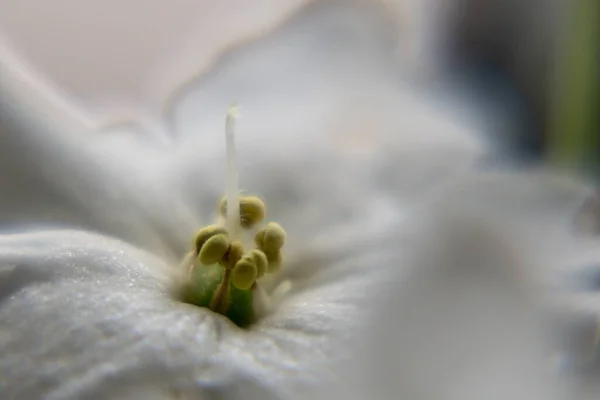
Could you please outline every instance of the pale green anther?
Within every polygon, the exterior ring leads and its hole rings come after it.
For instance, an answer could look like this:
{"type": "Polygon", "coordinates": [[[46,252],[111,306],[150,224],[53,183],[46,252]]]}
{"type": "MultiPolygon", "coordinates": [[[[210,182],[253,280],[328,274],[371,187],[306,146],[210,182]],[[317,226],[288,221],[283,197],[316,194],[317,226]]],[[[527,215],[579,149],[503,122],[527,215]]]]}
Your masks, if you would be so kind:
{"type": "Polygon", "coordinates": [[[267,225],[267,227],[257,233],[255,237],[255,241],[259,249],[263,250],[267,255],[270,253],[274,254],[282,248],[285,243],[286,234],[282,227],[278,224],[272,222],[267,225]]]}
{"type": "Polygon", "coordinates": [[[266,230],[266,228],[264,229],[262,229],[257,232],[254,239],[255,241],[255,243],[259,249],[263,250],[263,241],[266,230]]]}
{"type": "Polygon", "coordinates": [[[230,244],[228,238],[223,234],[218,234],[209,238],[204,244],[201,248],[199,254],[198,258],[201,264],[208,265],[214,264],[221,261],[229,250],[230,244]]]}
{"type": "Polygon", "coordinates": [[[278,249],[277,251],[265,253],[268,262],[267,271],[269,273],[274,273],[279,271],[281,267],[283,259],[281,252],[278,249]]]}
{"type": "Polygon", "coordinates": [[[227,232],[224,227],[217,225],[211,225],[205,227],[198,232],[195,239],[195,250],[197,255],[207,240],[216,235],[221,234],[227,235],[227,232]]]}
{"type": "MultiPolygon", "coordinates": [[[[240,225],[245,228],[250,228],[259,222],[263,221],[266,215],[266,208],[263,201],[259,198],[254,196],[243,196],[239,198],[240,206],[240,225]]],[[[222,216],[227,216],[227,199],[223,198],[220,203],[219,209],[222,216]]]]}
{"type": "Polygon", "coordinates": [[[263,277],[266,272],[268,268],[268,260],[265,254],[260,250],[254,248],[249,254],[257,268],[257,279],[263,277]]]}
{"type": "Polygon", "coordinates": [[[237,288],[242,290],[246,290],[252,287],[255,282],[257,278],[257,268],[254,263],[252,258],[246,256],[239,260],[236,264],[233,270],[232,277],[232,282],[237,288]]]}

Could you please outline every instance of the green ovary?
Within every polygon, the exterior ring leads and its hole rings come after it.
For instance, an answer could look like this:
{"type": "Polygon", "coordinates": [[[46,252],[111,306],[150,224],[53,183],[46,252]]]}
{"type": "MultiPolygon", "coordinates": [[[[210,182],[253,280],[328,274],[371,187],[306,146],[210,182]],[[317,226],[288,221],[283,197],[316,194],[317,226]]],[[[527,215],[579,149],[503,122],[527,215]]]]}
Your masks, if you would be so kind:
{"type": "MultiPolygon", "coordinates": [[[[201,307],[209,308],[215,292],[222,281],[224,272],[224,268],[219,264],[213,264],[204,266],[196,266],[193,270],[183,292],[183,301],[201,307]]],[[[238,289],[231,282],[229,286],[228,306],[223,314],[238,326],[243,327],[250,325],[255,319],[255,315],[253,307],[253,294],[252,289],[244,290],[238,289]]]]}

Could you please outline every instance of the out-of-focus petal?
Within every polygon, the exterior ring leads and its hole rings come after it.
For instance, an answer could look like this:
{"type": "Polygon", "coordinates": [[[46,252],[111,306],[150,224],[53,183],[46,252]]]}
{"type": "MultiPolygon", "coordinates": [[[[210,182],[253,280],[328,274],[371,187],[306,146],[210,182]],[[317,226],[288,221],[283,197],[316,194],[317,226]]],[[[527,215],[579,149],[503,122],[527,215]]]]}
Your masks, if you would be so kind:
{"type": "Polygon", "coordinates": [[[549,362],[550,342],[544,328],[541,295],[530,276],[529,265],[503,236],[502,230],[498,231],[481,214],[478,219],[451,206],[440,213],[434,211],[430,219],[424,218],[411,246],[407,246],[397,262],[406,266],[399,270],[376,302],[369,330],[359,348],[365,351],[359,365],[364,363],[361,376],[362,388],[357,397],[458,400],[477,399],[559,399],[557,380],[549,362]]]}
{"type": "Polygon", "coordinates": [[[145,126],[116,126],[97,135],[85,135],[86,127],[54,109],[29,86],[16,85],[14,69],[2,83],[9,94],[3,97],[3,124],[6,134],[2,138],[3,192],[12,193],[3,199],[3,220],[16,224],[38,221],[76,223],[119,237],[160,253],[181,254],[196,228],[211,221],[216,200],[223,194],[225,170],[222,116],[232,100],[238,101],[243,112],[237,129],[241,187],[266,198],[270,218],[283,222],[294,240],[289,243],[307,243],[317,230],[330,238],[334,229],[360,221],[372,228],[399,215],[435,187],[472,166],[487,151],[474,121],[424,97],[398,81],[398,74],[388,52],[394,47],[379,13],[372,9],[327,5],[306,10],[268,37],[228,54],[207,75],[180,94],[166,113],[165,127],[156,127],[163,135],[146,135],[145,126]]]}
{"type": "Polygon", "coordinates": [[[49,3],[32,0],[17,2],[2,0],[0,4],[0,32],[13,48],[47,79],[59,86],[71,99],[89,113],[104,120],[120,119],[140,110],[150,114],[160,110],[164,102],[178,86],[207,71],[223,52],[250,40],[265,35],[310,1],[302,0],[282,1],[262,0],[245,1],[229,0],[220,2],[177,0],[171,2],[130,0],[124,1],[90,1],[84,5],[78,1],[62,0],[49,3]]]}

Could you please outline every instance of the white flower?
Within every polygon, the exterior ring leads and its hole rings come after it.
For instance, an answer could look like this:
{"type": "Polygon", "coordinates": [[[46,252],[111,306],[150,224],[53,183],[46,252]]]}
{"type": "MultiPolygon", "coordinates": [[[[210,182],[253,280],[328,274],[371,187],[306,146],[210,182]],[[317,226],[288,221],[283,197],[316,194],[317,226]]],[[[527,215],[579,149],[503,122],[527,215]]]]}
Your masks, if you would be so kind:
{"type": "MultiPolygon", "coordinates": [[[[357,74],[353,93],[341,92],[339,83],[329,83],[336,92],[324,99],[325,91],[312,92],[308,103],[301,98],[312,91],[297,92],[307,81],[284,89],[300,97],[289,104],[264,106],[270,94],[239,98],[244,117],[237,127],[240,188],[260,195],[268,206],[268,218],[284,225],[288,234],[286,264],[281,279],[290,279],[295,287],[272,313],[244,331],[210,311],[182,303],[173,295],[174,270],[189,249],[196,231],[213,220],[217,201],[224,193],[226,170],[221,118],[231,98],[217,98],[208,110],[200,97],[191,110],[184,100],[176,112],[205,113],[215,120],[214,125],[184,115],[187,130],[163,144],[129,130],[96,133],[77,131],[21,86],[14,71],[4,70],[2,84],[2,207],[3,235],[0,240],[3,290],[0,372],[4,397],[34,398],[44,394],[47,398],[196,396],[201,393],[302,399],[308,391],[336,378],[332,363],[348,354],[342,343],[364,322],[362,305],[385,276],[376,272],[377,237],[402,221],[407,206],[427,194],[431,188],[464,169],[482,154],[483,146],[450,117],[430,118],[436,107],[414,105],[414,99],[403,90],[383,86],[387,79],[374,71],[357,74]]],[[[325,75],[315,83],[321,87],[328,82],[325,75]]]]}
{"type": "MultiPolygon", "coordinates": [[[[18,74],[2,65],[0,85],[0,229],[0,393],[2,398],[196,398],[201,395],[228,398],[302,398],[345,383],[339,364],[353,359],[350,343],[363,337],[358,334],[373,327],[369,314],[371,301],[384,299],[383,283],[403,267],[403,235],[414,228],[406,217],[428,211],[426,200],[457,193],[440,189],[458,175],[466,174],[460,192],[474,187],[474,193],[491,193],[466,172],[486,153],[469,124],[403,89],[390,85],[396,76],[372,55],[368,42],[354,70],[342,70],[353,51],[336,55],[321,54],[324,66],[303,73],[305,53],[279,54],[284,63],[273,73],[256,53],[237,53],[242,60],[219,66],[222,73],[180,102],[172,114],[176,135],[159,141],[127,127],[99,133],[80,131],[20,83],[18,74]],[[269,219],[282,223],[288,233],[286,266],[279,280],[289,279],[294,286],[271,313],[244,330],[211,311],[180,302],[174,294],[177,282],[174,270],[191,245],[195,231],[213,220],[216,201],[223,195],[226,169],[221,115],[233,97],[242,105],[244,118],[238,129],[238,151],[241,188],[260,195],[268,206],[269,219]],[[246,91],[227,89],[236,78],[246,91]],[[272,77],[277,89],[265,84],[272,77]],[[241,70],[253,77],[245,81],[241,70]]],[[[527,197],[521,189],[506,185],[518,203],[527,197]]],[[[478,197],[467,195],[457,199],[472,199],[478,205],[478,197]]]]}

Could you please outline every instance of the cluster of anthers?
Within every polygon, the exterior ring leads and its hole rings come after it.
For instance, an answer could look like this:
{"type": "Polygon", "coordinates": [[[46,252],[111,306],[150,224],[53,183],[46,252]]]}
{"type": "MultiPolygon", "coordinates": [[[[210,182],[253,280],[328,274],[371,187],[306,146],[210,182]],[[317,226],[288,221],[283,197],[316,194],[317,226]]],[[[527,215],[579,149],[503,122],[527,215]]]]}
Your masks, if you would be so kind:
{"type": "MultiPolygon", "coordinates": [[[[241,290],[250,290],[257,284],[257,280],[268,273],[274,273],[278,271],[282,263],[281,249],[285,241],[285,232],[281,226],[276,223],[272,222],[265,227],[257,231],[254,237],[256,248],[246,252],[242,240],[231,238],[225,226],[217,224],[205,227],[197,234],[195,242],[195,252],[198,261],[201,265],[208,266],[219,263],[224,269],[221,285],[217,288],[210,305],[211,310],[221,313],[226,313],[228,304],[228,293],[230,284],[241,290]]],[[[239,198],[240,225],[245,229],[250,230],[265,219],[265,205],[258,197],[247,196],[239,198]]],[[[227,217],[227,199],[224,197],[219,208],[222,216],[227,217]]]]}
{"type": "Polygon", "coordinates": [[[227,114],[226,125],[226,141],[228,168],[227,194],[219,204],[219,223],[202,228],[196,235],[194,249],[188,255],[184,261],[188,268],[186,291],[184,295],[187,302],[210,309],[229,318],[238,325],[246,325],[254,319],[256,302],[267,295],[257,282],[267,274],[274,274],[280,270],[283,259],[281,250],[285,242],[286,234],[281,226],[273,222],[261,226],[266,216],[266,206],[260,198],[253,196],[240,196],[238,187],[233,130],[233,122],[237,117],[237,107],[232,107],[227,114]],[[254,235],[254,246],[250,244],[254,235]],[[254,247],[247,252],[245,248],[254,247]]]}

